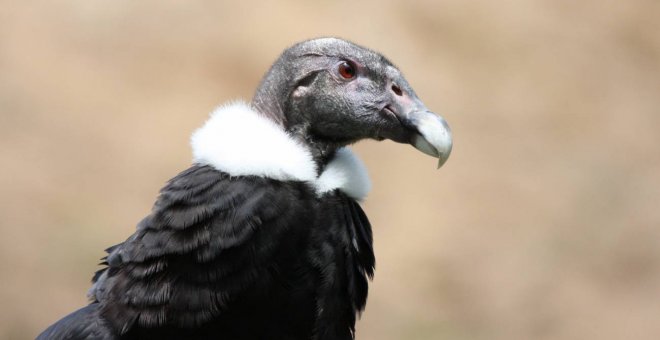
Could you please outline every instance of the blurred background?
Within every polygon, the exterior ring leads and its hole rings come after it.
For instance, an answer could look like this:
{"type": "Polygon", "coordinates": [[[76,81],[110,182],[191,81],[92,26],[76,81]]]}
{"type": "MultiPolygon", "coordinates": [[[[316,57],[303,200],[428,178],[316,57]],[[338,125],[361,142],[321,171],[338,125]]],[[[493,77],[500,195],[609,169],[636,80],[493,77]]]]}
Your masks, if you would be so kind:
{"type": "Polygon", "coordinates": [[[364,142],[354,147],[369,168],[375,187],[364,205],[374,227],[377,268],[367,308],[357,326],[357,339],[660,339],[660,1],[493,1],[430,0],[408,1],[293,1],[267,2],[114,0],[0,1],[0,287],[0,339],[30,339],[59,318],[86,303],[85,293],[104,249],[129,237],[138,221],[148,213],[161,185],[191,163],[188,137],[216,105],[238,98],[249,99],[263,74],[283,49],[300,40],[321,36],[340,36],[384,53],[402,69],[422,100],[449,121],[455,136],[454,154],[443,168],[436,171],[434,160],[410,147],[389,142],[364,142]]]}

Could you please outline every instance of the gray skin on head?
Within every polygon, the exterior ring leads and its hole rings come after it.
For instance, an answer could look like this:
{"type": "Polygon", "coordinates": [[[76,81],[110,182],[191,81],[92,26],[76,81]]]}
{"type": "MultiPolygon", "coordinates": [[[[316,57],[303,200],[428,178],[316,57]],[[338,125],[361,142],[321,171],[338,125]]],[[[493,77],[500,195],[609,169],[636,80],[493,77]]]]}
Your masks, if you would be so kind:
{"type": "Polygon", "coordinates": [[[284,51],[265,76],[255,94],[252,104],[256,109],[279,124],[295,138],[309,147],[317,164],[325,163],[334,153],[337,148],[368,138],[379,140],[388,139],[402,143],[410,143],[420,150],[440,159],[440,165],[445,161],[451,150],[451,134],[444,120],[429,111],[417,97],[414,91],[396,67],[381,54],[347,41],[335,38],[321,38],[301,42],[284,51]],[[355,74],[348,79],[340,73],[340,65],[347,63],[355,74]]]}

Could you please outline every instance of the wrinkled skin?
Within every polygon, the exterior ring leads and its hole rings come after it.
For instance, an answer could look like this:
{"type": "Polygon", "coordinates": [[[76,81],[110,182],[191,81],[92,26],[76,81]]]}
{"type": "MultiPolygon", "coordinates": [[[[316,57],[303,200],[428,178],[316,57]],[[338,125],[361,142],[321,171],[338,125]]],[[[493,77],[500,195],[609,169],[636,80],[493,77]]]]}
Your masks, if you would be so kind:
{"type": "Polygon", "coordinates": [[[424,152],[440,159],[440,166],[447,158],[451,150],[451,134],[445,121],[427,109],[397,68],[383,56],[373,51],[343,40],[331,38],[322,38],[299,43],[284,52],[266,75],[253,99],[253,103],[256,108],[276,121],[310,147],[318,164],[323,163],[337,148],[367,138],[379,140],[388,139],[401,143],[409,143],[424,152]],[[341,74],[340,68],[347,63],[353,71],[352,77],[347,78],[341,74]]]}

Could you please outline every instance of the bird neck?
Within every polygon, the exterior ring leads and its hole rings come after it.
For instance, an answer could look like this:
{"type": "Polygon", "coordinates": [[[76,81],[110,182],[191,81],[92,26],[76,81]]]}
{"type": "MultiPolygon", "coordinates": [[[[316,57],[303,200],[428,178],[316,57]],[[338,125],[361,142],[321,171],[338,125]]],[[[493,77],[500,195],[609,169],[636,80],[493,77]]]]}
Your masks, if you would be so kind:
{"type": "MultiPolygon", "coordinates": [[[[258,111],[281,127],[294,139],[310,151],[319,174],[332,159],[338,149],[351,143],[330,140],[317,135],[311,127],[309,117],[306,117],[306,113],[288,105],[288,103],[280,103],[272,93],[278,93],[282,89],[277,89],[267,86],[261,86],[252,101],[252,106],[258,111]],[[270,88],[270,91],[263,90],[262,88],[270,88]]],[[[270,81],[267,77],[265,82],[270,81]]]]}
{"type": "Polygon", "coordinates": [[[320,174],[328,163],[333,159],[337,150],[345,145],[341,143],[337,143],[325,141],[318,138],[312,133],[308,125],[303,124],[286,127],[286,130],[290,136],[303,145],[310,151],[317,168],[318,173],[320,174]]]}

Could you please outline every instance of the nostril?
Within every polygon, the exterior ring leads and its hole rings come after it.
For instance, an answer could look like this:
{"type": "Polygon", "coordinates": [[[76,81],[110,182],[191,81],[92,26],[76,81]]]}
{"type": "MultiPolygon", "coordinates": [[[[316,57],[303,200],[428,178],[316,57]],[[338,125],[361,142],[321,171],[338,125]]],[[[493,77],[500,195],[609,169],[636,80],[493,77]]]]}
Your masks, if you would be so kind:
{"type": "Polygon", "coordinates": [[[393,84],[391,88],[394,93],[399,96],[402,96],[402,91],[400,87],[395,84],[393,84]]]}

